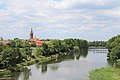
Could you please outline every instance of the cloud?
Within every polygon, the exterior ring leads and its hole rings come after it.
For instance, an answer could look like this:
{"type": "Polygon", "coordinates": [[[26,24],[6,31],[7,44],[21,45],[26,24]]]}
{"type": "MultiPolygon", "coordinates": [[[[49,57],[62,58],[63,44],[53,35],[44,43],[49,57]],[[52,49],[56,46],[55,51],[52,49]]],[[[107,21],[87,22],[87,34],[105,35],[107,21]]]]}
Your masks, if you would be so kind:
{"type": "Polygon", "coordinates": [[[72,8],[76,8],[89,9],[102,9],[100,8],[104,9],[115,8],[113,7],[119,6],[120,1],[118,0],[119,1],[111,0],[61,0],[55,7],[59,9],[65,9],[72,8]]]}
{"type": "Polygon", "coordinates": [[[117,7],[117,8],[106,10],[101,11],[101,13],[104,13],[102,14],[112,16],[116,17],[120,17],[120,7],[117,7]]]}
{"type": "MultiPolygon", "coordinates": [[[[34,31],[37,36],[39,36],[43,35],[43,38],[58,38],[75,37],[79,38],[80,37],[84,38],[91,39],[90,36],[94,34],[95,34],[95,37],[98,38],[97,33],[105,34],[105,31],[107,31],[114,35],[115,33],[111,30],[117,30],[116,32],[117,35],[120,32],[117,29],[119,28],[120,22],[119,24],[120,18],[120,4],[119,6],[120,1],[118,0],[0,0],[0,33],[1,35],[0,36],[6,36],[6,38],[11,38],[16,36],[16,37],[25,38],[29,36],[29,30],[31,27],[36,31],[34,31]],[[8,36],[4,35],[7,34],[11,33],[11,31],[15,33],[14,34],[10,36],[6,35],[8,36]],[[24,37],[21,35],[26,35],[24,37]],[[83,35],[84,33],[85,37],[83,35]],[[85,34],[88,33],[90,34],[85,34]],[[63,35],[64,33],[64,37],[63,35]]],[[[105,36],[103,37],[99,37],[102,39],[106,39],[105,36]]],[[[106,36],[108,39],[109,33],[108,36],[106,36]]]]}

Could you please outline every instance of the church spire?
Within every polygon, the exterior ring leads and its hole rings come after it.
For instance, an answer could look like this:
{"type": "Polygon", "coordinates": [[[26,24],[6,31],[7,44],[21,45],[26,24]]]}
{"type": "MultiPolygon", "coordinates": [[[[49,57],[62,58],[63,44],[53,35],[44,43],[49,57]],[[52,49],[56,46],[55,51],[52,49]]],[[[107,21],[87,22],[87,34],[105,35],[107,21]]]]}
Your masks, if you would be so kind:
{"type": "Polygon", "coordinates": [[[30,39],[34,38],[33,37],[33,31],[31,27],[30,35],[30,39]]]}

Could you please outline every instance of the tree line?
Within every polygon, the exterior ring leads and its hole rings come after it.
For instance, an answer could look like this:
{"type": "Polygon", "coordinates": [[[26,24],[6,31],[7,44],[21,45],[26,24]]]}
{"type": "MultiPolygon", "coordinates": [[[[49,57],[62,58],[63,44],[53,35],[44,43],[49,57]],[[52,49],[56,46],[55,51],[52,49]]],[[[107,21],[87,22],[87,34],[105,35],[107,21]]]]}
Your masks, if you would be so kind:
{"type": "Polygon", "coordinates": [[[86,40],[74,39],[65,39],[63,40],[51,40],[48,44],[44,43],[41,47],[38,47],[37,51],[37,55],[48,56],[54,55],[57,54],[62,54],[66,52],[74,50],[87,49],[88,47],[88,42],[86,40]]]}
{"type": "Polygon", "coordinates": [[[7,44],[1,43],[0,44],[0,69],[7,69],[13,67],[17,66],[15,65],[18,64],[29,60],[31,56],[32,50],[30,47],[31,47],[31,43],[30,45],[28,41],[23,41],[20,39],[15,39],[17,40],[12,40],[8,43],[7,44]]]}
{"type": "Polygon", "coordinates": [[[34,41],[28,40],[24,40],[16,38],[14,40],[10,40],[6,45],[10,46],[11,47],[17,47],[21,48],[28,47],[36,47],[36,45],[34,41]]]}
{"type": "Polygon", "coordinates": [[[107,41],[91,41],[87,43],[89,44],[88,45],[91,47],[106,47],[106,45],[107,41]]]}
{"type": "MultiPolygon", "coordinates": [[[[24,62],[29,61],[33,58],[35,58],[32,54],[32,48],[30,47],[35,47],[35,46],[34,42],[32,42],[28,40],[24,40],[16,38],[17,39],[12,40],[8,43],[7,44],[1,43],[0,44],[0,69],[8,69],[14,67],[18,64],[24,62]]],[[[61,54],[65,53],[66,52],[73,51],[71,50],[87,49],[88,47],[88,42],[86,40],[74,39],[65,39],[63,40],[50,40],[48,44],[44,43],[43,42],[42,46],[38,47],[36,47],[36,53],[37,57],[41,56],[48,57],[52,55],[61,54]]]]}

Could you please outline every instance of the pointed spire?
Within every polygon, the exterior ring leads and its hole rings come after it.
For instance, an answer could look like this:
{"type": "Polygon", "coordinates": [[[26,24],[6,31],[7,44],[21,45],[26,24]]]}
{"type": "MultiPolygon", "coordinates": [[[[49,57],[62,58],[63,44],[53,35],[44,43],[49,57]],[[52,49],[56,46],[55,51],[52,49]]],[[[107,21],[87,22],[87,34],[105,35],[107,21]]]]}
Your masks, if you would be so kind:
{"type": "Polygon", "coordinates": [[[30,35],[30,39],[34,38],[33,37],[33,31],[31,27],[30,35]]]}
{"type": "Polygon", "coordinates": [[[31,27],[31,32],[33,32],[32,28],[31,27]]]}

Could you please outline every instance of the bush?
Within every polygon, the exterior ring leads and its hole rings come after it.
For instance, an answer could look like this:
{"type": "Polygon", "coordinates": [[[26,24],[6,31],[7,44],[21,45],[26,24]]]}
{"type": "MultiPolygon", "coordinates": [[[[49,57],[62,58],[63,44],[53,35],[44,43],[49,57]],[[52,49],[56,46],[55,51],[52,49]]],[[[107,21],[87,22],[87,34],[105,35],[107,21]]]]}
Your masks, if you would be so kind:
{"type": "Polygon", "coordinates": [[[11,73],[11,71],[9,70],[2,70],[4,71],[0,71],[0,77],[3,76],[12,74],[11,73]]]}

